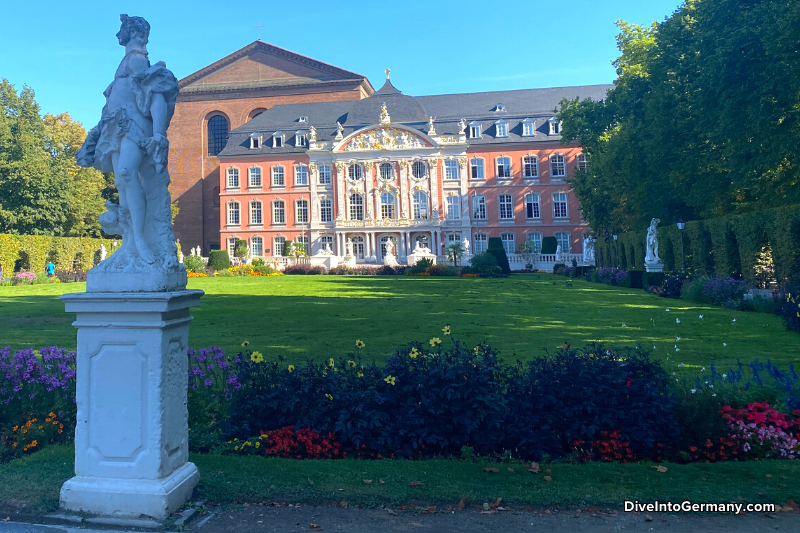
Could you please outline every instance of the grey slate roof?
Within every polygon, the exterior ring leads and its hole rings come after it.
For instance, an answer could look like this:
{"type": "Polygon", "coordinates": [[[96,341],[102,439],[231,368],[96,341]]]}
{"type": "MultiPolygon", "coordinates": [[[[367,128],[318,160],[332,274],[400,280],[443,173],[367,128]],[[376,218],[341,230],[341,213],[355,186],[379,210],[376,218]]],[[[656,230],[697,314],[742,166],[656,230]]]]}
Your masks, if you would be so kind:
{"type": "Polygon", "coordinates": [[[476,122],[481,123],[482,137],[468,140],[470,145],[559,140],[560,136],[549,135],[549,121],[562,98],[602,100],[614,85],[599,85],[470,93],[414,97],[403,94],[388,81],[370,98],[354,101],[306,103],[275,106],[242,126],[232,131],[228,143],[219,156],[292,153],[303,153],[307,148],[295,146],[294,133],[299,130],[307,131],[312,124],[316,128],[318,141],[333,141],[336,134],[336,122],[343,124],[345,136],[367,125],[378,123],[382,104],[386,103],[392,122],[401,123],[427,134],[429,116],[435,117],[435,127],[438,135],[457,134],[462,117],[469,123],[476,122]],[[536,136],[522,137],[522,121],[526,118],[536,119],[536,136]],[[283,148],[272,148],[271,136],[276,130],[286,134],[283,148]],[[497,137],[495,123],[502,118],[508,123],[509,137],[497,137]],[[250,135],[254,132],[263,133],[264,145],[257,149],[250,149],[250,135]],[[299,123],[300,116],[307,116],[307,123],[299,123]],[[504,105],[504,111],[496,111],[498,103],[504,105]]]}

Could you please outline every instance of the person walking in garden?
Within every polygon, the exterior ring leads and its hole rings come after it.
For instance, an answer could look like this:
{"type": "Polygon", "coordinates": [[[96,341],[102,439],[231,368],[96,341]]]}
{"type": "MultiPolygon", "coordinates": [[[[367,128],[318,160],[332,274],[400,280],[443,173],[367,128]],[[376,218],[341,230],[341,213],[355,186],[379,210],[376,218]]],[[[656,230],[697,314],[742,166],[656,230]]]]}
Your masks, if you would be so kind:
{"type": "Polygon", "coordinates": [[[48,277],[53,277],[54,275],[55,266],[53,262],[49,260],[46,266],[46,273],[48,277]]]}

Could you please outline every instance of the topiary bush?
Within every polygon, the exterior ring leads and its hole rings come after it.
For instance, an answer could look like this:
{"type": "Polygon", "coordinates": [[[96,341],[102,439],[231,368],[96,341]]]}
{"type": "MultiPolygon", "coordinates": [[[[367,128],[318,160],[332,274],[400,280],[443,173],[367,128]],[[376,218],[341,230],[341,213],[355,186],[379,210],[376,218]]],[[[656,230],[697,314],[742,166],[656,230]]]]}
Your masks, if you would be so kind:
{"type": "Polygon", "coordinates": [[[543,236],[541,250],[541,254],[555,254],[557,249],[558,243],[556,237],[552,236],[544,237],[543,236]]]}
{"type": "Polygon", "coordinates": [[[192,272],[196,273],[205,272],[205,264],[202,258],[198,256],[191,255],[189,256],[185,256],[183,262],[184,266],[188,272],[192,272]]]}
{"type": "Polygon", "coordinates": [[[212,250],[209,252],[208,267],[216,271],[220,271],[227,270],[231,266],[229,254],[226,250],[212,250]]]}
{"type": "Polygon", "coordinates": [[[501,269],[504,275],[510,275],[511,271],[506,252],[503,246],[502,241],[499,237],[489,237],[488,243],[487,252],[491,254],[496,258],[498,265],[501,269]]]}
{"type": "Polygon", "coordinates": [[[483,253],[477,254],[472,257],[470,261],[472,269],[478,274],[483,277],[497,277],[502,275],[502,270],[498,265],[496,257],[494,255],[484,251],[483,253]]]}

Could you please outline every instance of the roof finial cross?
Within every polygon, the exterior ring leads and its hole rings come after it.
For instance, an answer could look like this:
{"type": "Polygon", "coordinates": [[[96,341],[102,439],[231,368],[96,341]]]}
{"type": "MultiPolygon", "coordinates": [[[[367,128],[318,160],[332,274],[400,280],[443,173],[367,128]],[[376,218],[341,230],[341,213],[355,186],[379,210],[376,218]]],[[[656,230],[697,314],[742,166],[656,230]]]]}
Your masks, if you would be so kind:
{"type": "Polygon", "coordinates": [[[390,69],[388,68],[385,69],[386,79],[389,80],[390,76],[390,69]]]}
{"type": "Polygon", "coordinates": [[[257,26],[253,27],[258,30],[258,39],[260,42],[261,38],[261,29],[265,26],[261,25],[261,22],[259,21],[257,26]]]}

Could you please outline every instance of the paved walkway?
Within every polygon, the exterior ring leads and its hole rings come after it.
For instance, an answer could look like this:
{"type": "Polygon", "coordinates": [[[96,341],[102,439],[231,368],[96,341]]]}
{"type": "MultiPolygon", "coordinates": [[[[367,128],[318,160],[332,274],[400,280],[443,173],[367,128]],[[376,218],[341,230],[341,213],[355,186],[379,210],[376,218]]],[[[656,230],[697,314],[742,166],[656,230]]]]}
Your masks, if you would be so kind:
{"type": "MultiPolygon", "coordinates": [[[[597,513],[593,514],[558,511],[548,514],[533,512],[499,512],[491,514],[482,514],[477,511],[449,512],[434,511],[428,515],[415,511],[390,511],[377,509],[347,509],[327,507],[274,507],[252,506],[238,511],[212,513],[191,522],[187,530],[202,533],[284,533],[317,531],[359,533],[426,533],[482,533],[496,531],[506,533],[526,532],[537,533],[608,533],[620,531],[635,533],[663,532],[676,533],[739,533],[800,532],[800,514],[784,513],[736,516],[732,515],[683,515],[671,514],[597,513]]],[[[75,527],[34,525],[9,521],[0,523],[0,533],[100,533],[99,529],[80,529],[75,527]]]]}

